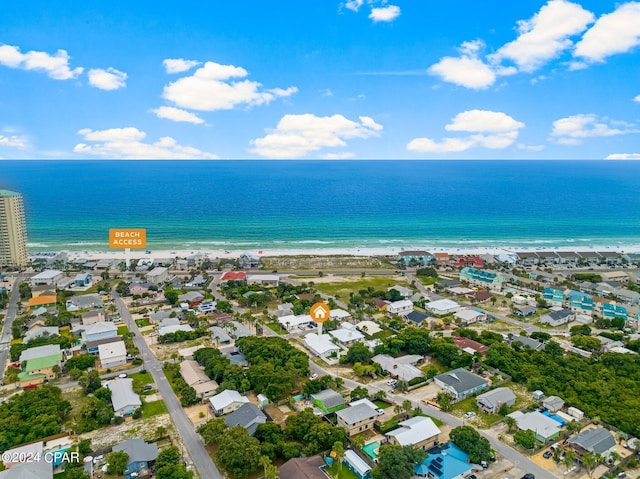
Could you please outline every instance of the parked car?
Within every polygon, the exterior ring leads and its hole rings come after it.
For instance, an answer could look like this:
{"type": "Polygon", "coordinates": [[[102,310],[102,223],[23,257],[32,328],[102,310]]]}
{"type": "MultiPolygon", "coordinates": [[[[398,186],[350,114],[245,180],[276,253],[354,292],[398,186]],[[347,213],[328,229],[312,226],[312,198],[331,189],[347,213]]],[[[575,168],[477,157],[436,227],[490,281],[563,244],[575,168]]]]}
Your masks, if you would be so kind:
{"type": "Polygon", "coordinates": [[[552,457],[553,456],[553,452],[554,451],[548,450],[544,452],[543,457],[546,459],[548,459],[552,457]]]}
{"type": "Polygon", "coordinates": [[[476,413],[472,411],[468,412],[464,414],[464,418],[470,418],[476,416],[476,413]]]}
{"type": "Polygon", "coordinates": [[[377,414],[379,415],[383,415],[385,411],[383,409],[379,408],[377,409],[376,410],[377,414]]]}
{"type": "Polygon", "coordinates": [[[126,373],[122,373],[118,375],[118,378],[127,378],[128,376],[128,374],[126,373]]]}
{"type": "Polygon", "coordinates": [[[387,379],[387,385],[391,386],[395,386],[397,384],[397,380],[393,379],[389,379],[388,381],[387,379]]]}
{"type": "Polygon", "coordinates": [[[535,479],[535,475],[531,473],[527,473],[523,475],[521,479],[535,479]]]}
{"type": "Polygon", "coordinates": [[[309,376],[310,381],[311,380],[316,380],[318,377],[319,376],[315,373],[314,373],[309,376]]]}

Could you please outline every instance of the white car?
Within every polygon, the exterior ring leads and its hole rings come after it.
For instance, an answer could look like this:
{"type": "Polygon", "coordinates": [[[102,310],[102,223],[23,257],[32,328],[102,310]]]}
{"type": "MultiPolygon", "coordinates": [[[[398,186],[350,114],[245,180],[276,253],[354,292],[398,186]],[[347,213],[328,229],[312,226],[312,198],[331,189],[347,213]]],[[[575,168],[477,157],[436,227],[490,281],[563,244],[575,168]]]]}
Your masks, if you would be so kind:
{"type": "Polygon", "coordinates": [[[380,415],[384,415],[385,411],[383,409],[379,408],[377,409],[376,410],[377,414],[380,415]]]}
{"type": "Polygon", "coordinates": [[[389,379],[386,384],[390,386],[395,386],[397,384],[397,380],[393,379],[389,379]]]}
{"type": "Polygon", "coordinates": [[[464,418],[471,418],[477,415],[476,414],[476,413],[472,411],[471,411],[469,412],[468,412],[464,414],[464,418]]]}
{"type": "Polygon", "coordinates": [[[318,377],[319,376],[315,373],[314,373],[309,376],[310,381],[311,380],[316,380],[318,377]]]}

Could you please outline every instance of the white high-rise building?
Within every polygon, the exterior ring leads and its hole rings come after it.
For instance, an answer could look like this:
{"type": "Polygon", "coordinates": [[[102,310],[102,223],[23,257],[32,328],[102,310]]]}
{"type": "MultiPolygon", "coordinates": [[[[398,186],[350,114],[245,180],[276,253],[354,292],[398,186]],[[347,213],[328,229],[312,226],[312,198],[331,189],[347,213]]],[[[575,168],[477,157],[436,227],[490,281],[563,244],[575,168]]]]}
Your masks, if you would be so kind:
{"type": "Polygon", "coordinates": [[[0,267],[22,267],[28,265],[27,245],[27,237],[22,196],[18,193],[0,189],[0,267]]]}

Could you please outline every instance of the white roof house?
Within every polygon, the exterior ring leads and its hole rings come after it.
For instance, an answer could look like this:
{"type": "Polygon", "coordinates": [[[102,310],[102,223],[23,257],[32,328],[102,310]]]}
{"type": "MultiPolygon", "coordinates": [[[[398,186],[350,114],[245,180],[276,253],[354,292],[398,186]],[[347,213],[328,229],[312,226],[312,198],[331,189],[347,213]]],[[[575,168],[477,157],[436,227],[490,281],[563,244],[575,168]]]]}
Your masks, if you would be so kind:
{"type": "Polygon", "coordinates": [[[472,309],[464,309],[455,313],[454,316],[459,319],[463,322],[468,323],[481,322],[486,320],[486,313],[472,309]]]}
{"type": "Polygon", "coordinates": [[[45,270],[31,278],[31,283],[34,285],[54,285],[59,279],[63,277],[64,273],[58,270],[45,270]]]}
{"type": "Polygon", "coordinates": [[[340,351],[340,347],[335,344],[329,339],[331,337],[327,334],[323,334],[319,336],[315,333],[310,333],[305,336],[304,340],[305,346],[315,354],[319,356],[326,356],[332,353],[340,351]]]}
{"type": "Polygon", "coordinates": [[[425,305],[425,308],[432,312],[434,314],[438,314],[442,315],[451,313],[456,312],[460,309],[460,305],[456,302],[449,299],[440,299],[442,300],[433,301],[425,305]]]}
{"type": "Polygon", "coordinates": [[[428,439],[436,436],[440,434],[440,431],[431,418],[419,416],[417,416],[399,423],[400,427],[392,431],[386,433],[386,436],[393,436],[399,445],[404,446],[409,446],[418,444],[428,439]]]}
{"type": "Polygon", "coordinates": [[[244,396],[241,396],[239,392],[234,390],[226,390],[221,393],[209,398],[210,404],[215,414],[221,415],[230,413],[239,408],[242,404],[250,402],[248,398],[244,396]]]}
{"type": "Polygon", "coordinates": [[[126,364],[126,354],[127,356],[126,347],[124,341],[115,341],[117,342],[102,344],[98,345],[98,352],[102,369],[103,368],[108,368],[126,364]]]}
{"type": "Polygon", "coordinates": [[[122,417],[133,413],[136,409],[142,405],[139,397],[132,389],[133,378],[118,378],[109,383],[108,386],[112,393],[111,399],[115,415],[122,417]]]}
{"type": "Polygon", "coordinates": [[[400,361],[399,358],[394,358],[384,354],[378,354],[372,358],[372,361],[378,363],[382,368],[385,371],[391,375],[400,379],[407,381],[423,376],[422,371],[411,364],[400,361]]]}
{"type": "Polygon", "coordinates": [[[177,325],[172,325],[164,327],[159,328],[158,333],[159,336],[172,333],[179,331],[191,332],[194,331],[192,327],[190,325],[186,324],[179,324],[177,325]]]}
{"type": "Polygon", "coordinates": [[[29,330],[25,335],[23,339],[23,343],[27,343],[33,339],[44,335],[48,335],[50,336],[55,335],[59,335],[59,328],[55,326],[51,326],[49,327],[45,326],[43,327],[39,327],[29,330]]]}
{"type": "Polygon", "coordinates": [[[529,412],[525,414],[520,411],[517,411],[508,415],[516,420],[517,426],[520,430],[529,430],[534,432],[539,440],[542,442],[554,437],[559,433],[562,428],[561,424],[538,411],[529,412]]]}
{"type": "Polygon", "coordinates": [[[19,362],[29,361],[28,360],[55,355],[61,354],[60,344],[53,344],[51,345],[47,345],[29,348],[25,350],[20,353],[19,362]]]}
{"type": "Polygon", "coordinates": [[[355,342],[360,341],[364,339],[364,335],[358,331],[353,329],[349,329],[341,328],[329,332],[329,334],[342,344],[351,344],[355,342]]]}
{"type": "Polygon", "coordinates": [[[382,329],[379,325],[372,321],[365,320],[356,324],[356,328],[361,331],[365,333],[366,335],[370,336],[377,333],[382,331],[382,329]]]}
{"type": "Polygon", "coordinates": [[[288,330],[298,327],[314,323],[310,315],[287,315],[279,318],[278,319],[279,324],[284,328],[288,330]]]}
{"type": "Polygon", "coordinates": [[[371,470],[371,467],[352,450],[348,449],[349,450],[345,451],[344,458],[345,463],[347,463],[350,468],[355,471],[358,477],[367,477],[371,470]]]}
{"type": "Polygon", "coordinates": [[[401,300],[390,303],[387,307],[386,311],[390,314],[403,314],[410,313],[413,309],[414,306],[412,300],[401,300]]]}
{"type": "Polygon", "coordinates": [[[351,317],[350,313],[344,310],[340,309],[332,309],[330,312],[330,318],[336,320],[343,320],[351,317]]]}

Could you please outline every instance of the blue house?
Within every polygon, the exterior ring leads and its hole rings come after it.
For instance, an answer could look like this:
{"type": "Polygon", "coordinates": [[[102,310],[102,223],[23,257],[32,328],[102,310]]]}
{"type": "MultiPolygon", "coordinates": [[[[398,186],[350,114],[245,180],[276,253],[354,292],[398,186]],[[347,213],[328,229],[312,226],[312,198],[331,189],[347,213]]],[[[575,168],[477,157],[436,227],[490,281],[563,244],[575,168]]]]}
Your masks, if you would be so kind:
{"type": "Polygon", "coordinates": [[[559,290],[552,288],[545,288],[542,295],[545,301],[549,303],[553,306],[562,306],[565,298],[563,290],[559,290]]]}
{"type": "Polygon", "coordinates": [[[344,464],[360,479],[370,479],[371,475],[371,467],[351,449],[345,451],[344,460],[344,464]]]}
{"type": "Polygon", "coordinates": [[[626,321],[628,318],[628,312],[624,307],[610,303],[606,303],[602,305],[601,313],[602,311],[602,317],[608,319],[621,318],[626,321]]]}
{"type": "Polygon", "coordinates": [[[74,282],[74,286],[79,287],[90,286],[92,283],[92,275],[88,273],[78,273],[75,277],[74,282]]]}
{"type": "Polygon", "coordinates": [[[592,296],[582,292],[572,290],[568,292],[569,303],[570,309],[575,312],[580,313],[591,315],[594,309],[595,305],[592,296]]]}
{"type": "Polygon", "coordinates": [[[430,264],[435,264],[435,257],[432,253],[425,251],[401,251],[398,256],[398,261],[408,266],[416,265],[421,266],[426,266],[430,264]]]}
{"type": "Polygon", "coordinates": [[[417,477],[421,477],[433,479],[456,479],[466,477],[473,472],[473,465],[470,463],[468,455],[452,443],[446,443],[428,450],[428,457],[421,463],[417,464],[414,468],[414,472],[417,477]]]}
{"type": "Polygon", "coordinates": [[[113,452],[121,451],[126,452],[130,458],[124,473],[125,475],[140,471],[144,469],[148,469],[150,465],[149,463],[155,461],[158,456],[158,448],[156,443],[149,444],[142,439],[130,439],[117,445],[112,448],[113,452]]]}
{"type": "Polygon", "coordinates": [[[489,387],[488,381],[483,378],[472,373],[463,368],[459,368],[433,377],[434,383],[448,392],[457,400],[463,399],[489,387]]]}

